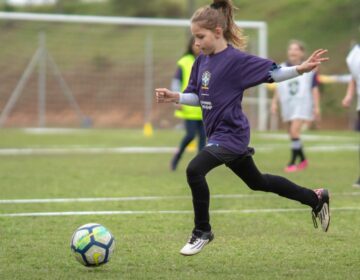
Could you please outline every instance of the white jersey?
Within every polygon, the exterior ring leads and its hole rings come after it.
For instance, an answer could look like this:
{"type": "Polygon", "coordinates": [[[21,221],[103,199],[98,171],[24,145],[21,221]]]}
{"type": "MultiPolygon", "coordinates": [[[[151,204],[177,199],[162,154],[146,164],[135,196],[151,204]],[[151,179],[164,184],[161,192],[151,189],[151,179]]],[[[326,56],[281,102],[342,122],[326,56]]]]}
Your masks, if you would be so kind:
{"type": "Polygon", "coordinates": [[[357,97],[357,110],[360,111],[360,45],[355,45],[348,55],[346,61],[351,74],[356,83],[357,97]]]}
{"type": "MultiPolygon", "coordinates": [[[[281,113],[283,121],[289,121],[297,119],[308,120],[313,120],[314,117],[313,112],[313,98],[312,89],[317,86],[316,79],[316,72],[311,72],[309,73],[305,73],[295,78],[291,79],[281,82],[276,85],[279,98],[281,106],[281,113]]],[[[283,64],[280,66],[284,67],[289,65],[283,64]]]]}

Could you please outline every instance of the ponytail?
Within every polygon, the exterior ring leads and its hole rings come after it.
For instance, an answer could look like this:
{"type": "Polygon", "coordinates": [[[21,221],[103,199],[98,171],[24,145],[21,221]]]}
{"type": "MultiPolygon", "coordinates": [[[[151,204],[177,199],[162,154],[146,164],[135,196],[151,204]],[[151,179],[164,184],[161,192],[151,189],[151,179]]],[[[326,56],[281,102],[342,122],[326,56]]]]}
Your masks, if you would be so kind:
{"type": "Polygon", "coordinates": [[[208,6],[203,7],[197,10],[194,14],[191,20],[192,23],[196,23],[200,25],[200,27],[205,28],[211,30],[215,30],[216,27],[221,27],[223,30],[224,38],[235,47],[239,49],[244,49],[246,45],[247,38],[243,34],[243,30],[237,26],[234,20],[234,10],[237,9],[233,4],[231,0],[214,0],[212,4],[208,6]]]}

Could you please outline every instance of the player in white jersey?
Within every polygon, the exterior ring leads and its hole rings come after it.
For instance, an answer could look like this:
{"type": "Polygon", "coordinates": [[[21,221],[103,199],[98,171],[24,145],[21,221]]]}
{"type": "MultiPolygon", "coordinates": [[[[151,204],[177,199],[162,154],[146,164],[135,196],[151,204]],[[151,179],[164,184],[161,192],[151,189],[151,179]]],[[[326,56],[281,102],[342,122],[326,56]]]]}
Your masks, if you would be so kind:
{"type": "MultiPolygon", "coordinates": [[[[276,85],[276,90],[272,102],[272,113],[277,113],[277,108],[278,100],[280,100],[281,108],[281,113],[282,119],[287,125],[289,136],[291,140],[291,157],[290,161],[283,171],[288,172],[293,172],[305,169],[308,165],[308,161],[305,156],[301,139],[301,130],[304,123],[315,119],[319,120],[320,116],[320,107],[319,103],[320,95],[318,85],[316,72],[309,72],[297,77],[280,83],[276,85]]],[[[305,48],[303,43],[297,40],[293,40],[289,42],[287,54],[289,60],[281,66],[287,66],[296,65],[302,62],[305,56],[305,48]]]]}
{"type": "MultiPolygon", "coordinates": [[[[357,126],[356,128],[359,133],[360,131],[360,44],[354,46],[347,57],[346,61],[351,74],[352,78],[348,86],[346,95],[343,100],[342,103],[344,107],[350,107],[352,101],[355,95],[355,92],[357,92],[357,107],[356,107],[358,115],[357,126]]],[[[359,176],[357,181],[352,185],[355,187],[360,187],[360,169],[359,172],[359,176]]],[[[360,160],[360,146],[359,148],[359,162],[360,160]]]]}

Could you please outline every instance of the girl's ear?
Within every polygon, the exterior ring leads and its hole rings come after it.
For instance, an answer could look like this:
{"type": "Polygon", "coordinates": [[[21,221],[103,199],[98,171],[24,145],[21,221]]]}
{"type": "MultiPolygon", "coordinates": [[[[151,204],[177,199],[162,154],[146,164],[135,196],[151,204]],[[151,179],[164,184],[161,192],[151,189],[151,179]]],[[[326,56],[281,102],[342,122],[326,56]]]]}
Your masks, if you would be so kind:
{"type": "Polygon", "coordinates": [[[222,28],[218,26],[218,27],[215,28],[214,33],[216,38],[218,39],[222,37],[223,35],[223,30],[222,28]]]}

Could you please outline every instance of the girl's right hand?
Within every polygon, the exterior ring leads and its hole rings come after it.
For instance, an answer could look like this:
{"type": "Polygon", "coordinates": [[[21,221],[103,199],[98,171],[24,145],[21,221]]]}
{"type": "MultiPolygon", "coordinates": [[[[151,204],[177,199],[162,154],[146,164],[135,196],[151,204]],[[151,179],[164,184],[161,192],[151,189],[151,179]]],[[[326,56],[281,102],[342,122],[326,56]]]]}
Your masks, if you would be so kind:
{"type": "Polygon", "coordinates": [[[173,92],[165,88],[157,88],[156,90],[155,88],[156,96],[156,102],[159,103],[170,103],[174,102],[175,103],[179,102],[180,94],[176,92],[173,92]]]}

